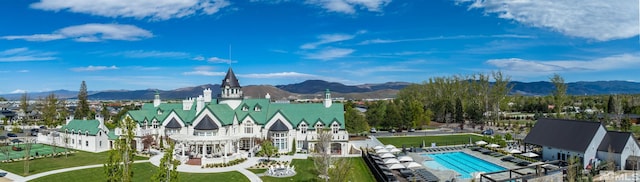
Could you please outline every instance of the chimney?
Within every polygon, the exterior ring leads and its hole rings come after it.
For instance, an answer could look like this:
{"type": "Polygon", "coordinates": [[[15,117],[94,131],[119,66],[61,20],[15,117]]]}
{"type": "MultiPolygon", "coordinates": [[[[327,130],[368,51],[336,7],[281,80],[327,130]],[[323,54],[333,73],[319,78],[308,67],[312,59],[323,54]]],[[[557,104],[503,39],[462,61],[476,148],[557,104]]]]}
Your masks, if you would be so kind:
{"type": "Polygon", "coordinates": [[[265,96],[265,98],[270,100],[271,97],[269,93],[268,92],[265,96]]]}
{"type": "Polygon", "coordinates": [[[212,90],[210,88],[206,88],[208,89],[203,90],[204,98],[204,102],[209,103],[212,101],[212,90]]]}
{"type": "Polygon", "coordinates": [[[200,97],[199,95],[196,101],[196,113],[199,113],[204,107],[204,98],[201,94],[200,97]]]}
{"type": "Polygon", "coordinates": [[[183,101],[183,110],[191,110],[191,109],[193,105],[194,99],[192,98],[188,98],[184,100],[183,101]]]}

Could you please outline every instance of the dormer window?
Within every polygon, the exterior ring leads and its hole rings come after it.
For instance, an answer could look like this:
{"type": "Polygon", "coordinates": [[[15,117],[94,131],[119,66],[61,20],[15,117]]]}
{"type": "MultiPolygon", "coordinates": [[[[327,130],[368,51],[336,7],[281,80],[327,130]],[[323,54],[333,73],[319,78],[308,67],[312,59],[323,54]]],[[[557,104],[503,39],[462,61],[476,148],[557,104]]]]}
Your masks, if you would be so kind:
{"type": "Polygon", "coordinates": [[[337,123],[333,123],[331,127],[332,131],[333,134],[337,134],[340,128],[339,124],[337,123]]]}
{"type": "Polygon", "coordinates": [[[152,124],[154,129],[157,129],[158,128],[158,124],[157,120],[154,120],[152,124]]]}
{"type": "Polygon", "coordinates": [[[302,134],[306,134],[308,127],[305,123],[301,123],[303,124],[300,124],[300,130],[302,134]]]}
{"type": "Polygon", "coordinates": [[[242,111],[248,111],[248,107],[246,105],[242,107],[242,111]]]}
{"type": "Polygon", "coordinates": [[[260,106],[255,106],[254,109],[254,111],[261,111],[261,110],[260,106]]]}
{"type": "Polygon", "coordinates": [[[320,133],[322,130],[324,126],[323,124],[319,123],[315,125],[316,133],[320,133]]]}

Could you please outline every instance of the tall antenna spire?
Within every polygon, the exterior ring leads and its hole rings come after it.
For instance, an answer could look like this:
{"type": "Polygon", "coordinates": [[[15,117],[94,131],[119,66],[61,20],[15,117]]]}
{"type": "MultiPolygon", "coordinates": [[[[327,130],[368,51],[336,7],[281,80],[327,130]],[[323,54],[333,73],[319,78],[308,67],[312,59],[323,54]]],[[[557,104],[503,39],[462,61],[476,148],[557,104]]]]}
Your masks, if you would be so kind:
{"type": "Polygon", "coordinates": [[[228,52],[229,56],[228,60],[229,58],[228,62],[230,68],[231,66],[232,61],[233,63],[231,56],[231,46],[229,43],[229,51],[228,49],[229,53],[228,52]]]}

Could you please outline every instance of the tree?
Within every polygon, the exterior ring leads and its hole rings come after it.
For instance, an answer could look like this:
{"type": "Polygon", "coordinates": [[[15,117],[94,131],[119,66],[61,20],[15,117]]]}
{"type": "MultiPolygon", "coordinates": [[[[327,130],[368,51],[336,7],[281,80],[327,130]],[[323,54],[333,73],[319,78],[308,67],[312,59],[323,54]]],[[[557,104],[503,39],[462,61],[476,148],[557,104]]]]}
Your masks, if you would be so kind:
{"type": "Polygon", "coordinates": [[[142,142],[144,146],[142,147],[147,150],[148,150],[150,146],[151,146],[154,141],[154,140],[153,136],[149,135],[146,135],[142,137],[142,142]]]}
{"type": "Polygon", "coordinates": [[[24,164],[24,176],[30,175],[29,174],[29,170],[30,160],[31,156],[30,153],[32,146],[32,140],[28,139],[27,139],[24,144],[24,158],[25,156],[24,164]]]}
{"type": "Polygon", "coordinates": [[[464,112],[461,99],[460,98],[456,98],[455,111],[455,122],[461,123],[460,124],[460,129],[464,129],[464,112]]]}
{"type": "Polygon", "coordinates": [[[94,117],[89,114],[91,113],[87,99],[88,99],[87,87],[85,81],[82,81],[79,92],[77,97],[78,101],[77,107],[73,117],[76,119],[81,119],[85,118],[87,119],[91,119],[94,117]]]}
{"type": "Polygon", "coordinates": [[[7,99],[3,97],[0,97],[0,101],[7,101],[7,99]]]}
{"type": "Polygon", "coordinates": [[[174,182],[179,181],[177,167],[180,163],[178,160],[173,159],[173,153],[175,146],[175,142],[168,140],[168,142],[170,147],[167,151],[166,149],[162,158],[161,158],[158,170],[154,176],[153,175],[152,181],[161,182],[174,182]]]}
{"type": "Polygon", "coordinates": [[[100,113],[104,119],[106,121],[110,120],[110,114],[107,108],[107,105],[105,104],[103,104],[100,113]]]}
{"type": "Polygon", "coordinates": [[[382,124],[384,120],[386,110],[386,106],[385,101],[377,101],[368,103],[368,108],[365,114],[367,121],[370,127],[371,126],[376,127],[382,124]]]}
{"type": "Polygon", "coordinates": [[[350,133],[358,133],[369,130],[369,127],[364,117],[361,113],[361,112],[354,108],[354,104],[353,103],[349,101],[345,106],[345,115],[344,113],[346,129],[350,133]]]}
{"type": "Polygon", "coordinates": [[[45,124],[48,128],[55,128],[57,125],[57,119],[58,99],[55,95],[54,93],[50,93],[45,99],[43,110],[42,109],[43,114],[42,114],[45,124]]]}
{"type": "MultiPolygon", "coordinates": [[[[550,79],[550,82],[552,82],[555,88],[555,89],[552,94],[553,94],[554,103],[557,116],[561,117],[560,115],[564,106],[565,101],[566,103],[566,98],[567,86],[565,83],[563,78],[558,74],[554,74],[550,79]]],[[[563,116],[562,116],[563,119],[565,117],[563,116]]]]}
{"type": "Polygon", "coordinates": [[[628,115],[623,119],[622,119],[620,123],[620,127],[621,131],[626,132],[630,131],[631,130],[631,126],[632,126],[631,120],[628,115]]]}
{"type": "Polygon", "coordinates": [[[133,175],[132,167],[133,161],[134,150],[136,150],[132,148],[132,142],[136,142],[134,140],[135,135],[133,131],[136,126],[135,122],[129,117],[125,117],[122,124],[121,124],[123,132],[119,139],[114,143],[114,148],[110,150],[107,160],[103,167],[105,171],[106,181],[111,182],[128,182],[132,181],[133,175]]]}
{"type": "Polygon", "coordinates": [[[330,148],[332,137],[332,133],[322,130],[318,135],[313,156],[314,165],[316,170],[320,175],[320,177],[324,179],[328,182],[330,178],[329,169],[332,163],[332,157],[330,152],[330,148]]]}
{"type": "Polygon", "coordinates": [[[399,109],[398,105],[394,102],[388,102],[386,109],[383,125],[385,128],[394,127],[394,126],[400,128],[400,129],[404,127],[404,123],[402,120],[402,116],[399,109]]]}
{"type": "Polygon", "coordinates": [[[613,95],[609,95],[609,97],[607,105],[607,110],[606,108],[607,113],[615,113],[615,106],[614,102],[615,103],[613,95]]]}
{"type": "Polygon", "coordinates": [[[277,152],[277,150],[271,141],[272,140],[266,140],[261,143],[261,149],[257,154],[257,155],[265,157],[267,157],[268,162],[270,159],[270,157],[274,156],[277,152]]]}
{"type": "Polygon", "coordinates": [[[333,166],[335,167],[330,168],[328,173],[329,175],[329,181],[336,182],[341,182],[348,181],[348,177],[350,172],[352,171],[353,165],[354,163],[350,160],[353,160],[351,158],[341,157],[342,158],[337,158],[333,159],[333,166]]]}
{"type": "Polygon", "coordinates": [[[29,98],[27,92],[24,92],[21,96],[20,100],[20,104],[19,106],[20,110],[24,113],[24,117],[22,121],[24,123],[28,120],[28,116],[29,102],[29,98]]]}

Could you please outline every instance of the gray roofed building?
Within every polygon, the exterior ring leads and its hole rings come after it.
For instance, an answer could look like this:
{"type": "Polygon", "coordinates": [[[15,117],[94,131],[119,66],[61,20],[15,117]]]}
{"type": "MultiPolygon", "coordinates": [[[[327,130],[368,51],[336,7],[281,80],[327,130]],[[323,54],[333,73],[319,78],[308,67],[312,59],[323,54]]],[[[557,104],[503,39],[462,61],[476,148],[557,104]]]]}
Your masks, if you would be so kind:
{"type": "Polygon", "coordinates": [[[601,126],[600,122],[555,119],[545,118],[540,118],[523,141],[526,143],[546,146],[579,152],[580,151],[585,151],[589,145],[593,136],[597,133],[601,126]],[[576,140],[576,138],[585,139],[583,140],[576,140]]]}
{"type": "Polygon", "coordinates": [[[279,132],[282,131],[287,131],[289,130],[287,126],[280,120],[277,120],[269,129],[269,131],[279,132]]]}
{"type": "Polygon", "coordinates": [[[222,81],[222,83],[221,87],[240,87],[240,86],[239,82],[234,73],[232,69],[230,68],[229,68],[226,75],[222,81]]]}
{"type": "Polygon", "coordinates": [[[169,122],[165,127],[166,128],[181,128],[181,126],[175,118],[172,118],[169,122]]]}

